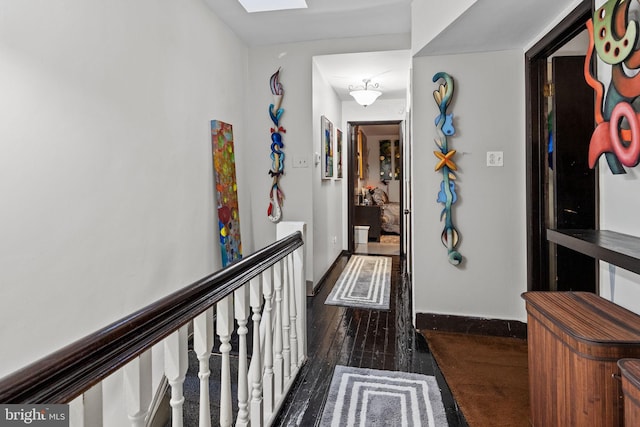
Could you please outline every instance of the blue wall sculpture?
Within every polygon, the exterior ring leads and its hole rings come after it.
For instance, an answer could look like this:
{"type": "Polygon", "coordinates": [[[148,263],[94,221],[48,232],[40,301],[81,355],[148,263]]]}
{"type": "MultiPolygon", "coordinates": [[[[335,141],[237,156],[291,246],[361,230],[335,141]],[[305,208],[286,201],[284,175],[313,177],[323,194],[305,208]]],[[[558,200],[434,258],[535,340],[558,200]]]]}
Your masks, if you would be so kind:
{"type": "Polygon", "coordinates": [[[453,123],[453,114],[447,114],[447,109],[452,99],[454,91],[454,84],[451,76],[443,72],[438,72],[433,77],[434,84],[441,79],[445,81],[433,92],[434,98],[439,109],[439,113],[435,120],[436,129],[438,138],[434,140],[440,151],[433,151],[438,161],[434,170],[442,172],[443,178],[436,201],[444,205],[440,218],[445,224],[440,240],[447,249],[449,262],[453,265],[460,265],[463,256],[456,250],[459,241],[458,230],[453,226],[452,205],[456,203],[457,199],[455,180],[457,167],[453,160],[456,150],[449,149],[447,137],[455,135],[455,130],[453,123]]]}
{"type": "Polygon", "coordinates": [[[271,154],[272,166],[268,174],[272,177],[271,189],[269,195],[269,205],[267,213],[269,220],[275,223],[279,222],[282,217],[282,207],[284,195],[280,188],[279,180],[284,171],[284,165],[285,155],[282,149],[284,146],[281,135],[287,131],[280,125],[280,120],[284,110],[280,107],[284,93],[283,87],[279,80],[279,76],[280,68],[270,77],[270,86],[274,102],[269,105],[269,115],[274,125],[270,130],[271,136],[271,154]]]}

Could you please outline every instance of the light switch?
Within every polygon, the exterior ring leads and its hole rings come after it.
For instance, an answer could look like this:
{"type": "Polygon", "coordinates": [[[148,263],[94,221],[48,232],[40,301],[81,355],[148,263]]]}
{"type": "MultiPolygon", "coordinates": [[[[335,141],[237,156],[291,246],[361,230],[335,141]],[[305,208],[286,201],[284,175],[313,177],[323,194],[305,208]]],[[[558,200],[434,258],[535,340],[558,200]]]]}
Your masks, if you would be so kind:
{"type": "Polygon", "coordinates": [[[503,165],[503,152],[501,151],[488,151],[487,154],[487,166],[492,167],[502,167],[503,165]]]}

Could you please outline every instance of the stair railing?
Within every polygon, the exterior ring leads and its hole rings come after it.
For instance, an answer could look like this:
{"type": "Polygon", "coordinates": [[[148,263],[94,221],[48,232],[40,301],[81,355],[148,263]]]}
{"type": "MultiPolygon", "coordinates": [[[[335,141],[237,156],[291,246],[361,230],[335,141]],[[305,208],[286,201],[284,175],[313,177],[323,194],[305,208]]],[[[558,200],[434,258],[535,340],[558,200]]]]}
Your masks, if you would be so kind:
{"type": "Polygon", "coordinates": [[[193,350],[199,361],[200,402],[198,426],[211,426],[210,399],[220,399],[220,425],[259,426],[271,424],[306,357],[306,300],[301,232],[296,232],[225,268],[182,289],[1,379],[0,384],[0,402],[18,404],[73,404],[69,419],[72,426],[102,426],[106,415],[102,412],[108,392],[103,394],[103,382],[121,372],[125,411],[132,426],[145,426],[149,422],[153,391],[152,386],[152,349],[163,351],[164,366],[163,371],[170,386],[171,426],[183,427],[183,388],[188,362],[188,335],[193,333],[193,350]],[[209,360],[214,349],[214,332],[218,336],[221,359],[219,396],[209,396],[210,366],[209,360]],[[231,337],[235,331],[238,342],[237,406],[233,407],[231,364],[231,337]],[[251,345],[251,355],[248,354],[248,338],[251,345]],[[253,336],[247,337],[251,326],[253,336]]]}

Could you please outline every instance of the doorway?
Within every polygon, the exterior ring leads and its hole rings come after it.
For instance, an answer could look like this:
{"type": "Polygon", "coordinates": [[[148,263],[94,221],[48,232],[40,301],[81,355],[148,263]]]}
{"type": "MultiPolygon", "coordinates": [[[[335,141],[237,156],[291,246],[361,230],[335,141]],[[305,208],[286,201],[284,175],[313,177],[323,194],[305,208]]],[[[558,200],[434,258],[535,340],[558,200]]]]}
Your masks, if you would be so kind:
{"type": "Polygon", "coordinates": [[[375,122],[348,122],[349,176],[347,197],[348,213],[348,248],[351,253],[386,255],[402,255],[404,224],[403,196],[404,168],[402,121],[377,121],[375,122]]]}
{"type": "Polygon", "coordinates": [[[594,259],[549,242],[546,237],[547,229],[559,228],[590,229],[597,228],[597,174],[586,165],[590,134],[594,130],[593,113],[593,93],[584,82],[582,74],[584,59],[580,58],[553,57],[565,46],[585,31],[585,24],[592,15],[592,0],[585,0],[546,36],[526,53],[525,77],[526,82],[527,134],[526,161],[527,181],[527,289],[543,291],[552,290],[580,290],[597,292],[597,264],[594,259]],[[549,83],[549,75],[560,81],[555,86],[549,83]],[[567,106],[584,106],[579,112],[567,106]]]}

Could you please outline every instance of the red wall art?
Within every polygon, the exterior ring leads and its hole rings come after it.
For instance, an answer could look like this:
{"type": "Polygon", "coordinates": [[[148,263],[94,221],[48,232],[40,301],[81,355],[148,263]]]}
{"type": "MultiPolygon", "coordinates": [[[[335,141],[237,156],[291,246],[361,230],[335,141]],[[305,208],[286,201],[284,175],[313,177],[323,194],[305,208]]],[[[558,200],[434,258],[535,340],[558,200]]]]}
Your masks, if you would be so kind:
{"type": "Polygon", "coordinates": [[[635,48],[638,38],[638,10],[630,12],[631,0],[610,0],[594,12],[593,17],[587,23],[590,41],[585,60],[584,75],[587,82],[596,92],[595,114],[596,128],[591,137],[588,156],[589,166],[594,169],[600,156],[604,154],[608,165],[613,174],[626,174],[624,167],[634,167],[640,162],[640,115],[637,111],[640,92],[640,49],[635,48]],[[591,65],[594,49],[598,58],[611,68],[611,79],[607,82],[599,81],[591,72],[591,65]]]}

